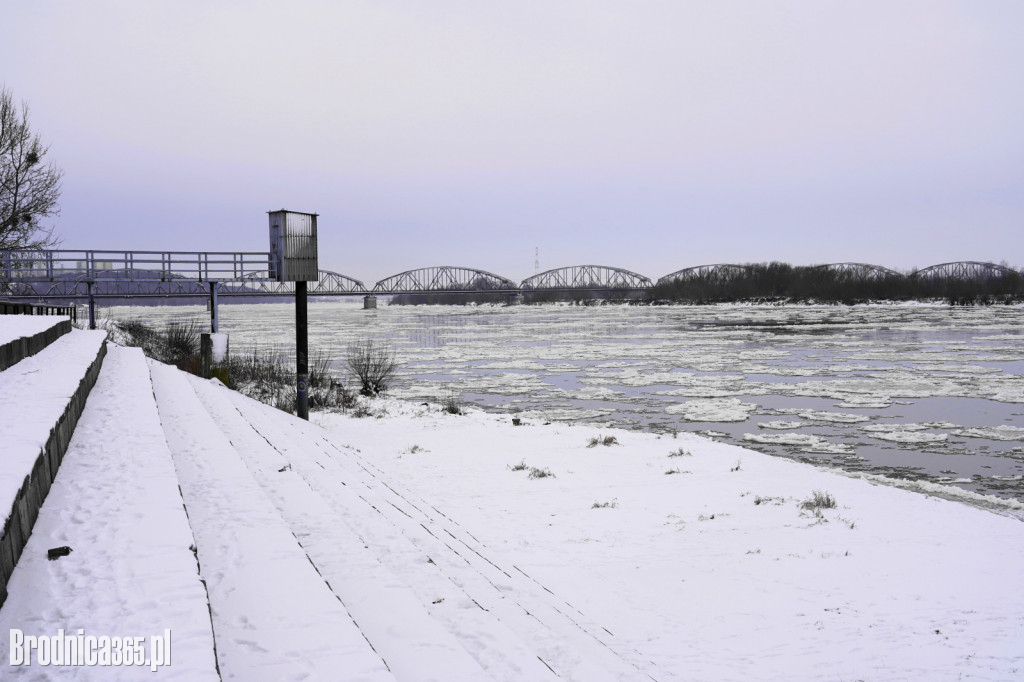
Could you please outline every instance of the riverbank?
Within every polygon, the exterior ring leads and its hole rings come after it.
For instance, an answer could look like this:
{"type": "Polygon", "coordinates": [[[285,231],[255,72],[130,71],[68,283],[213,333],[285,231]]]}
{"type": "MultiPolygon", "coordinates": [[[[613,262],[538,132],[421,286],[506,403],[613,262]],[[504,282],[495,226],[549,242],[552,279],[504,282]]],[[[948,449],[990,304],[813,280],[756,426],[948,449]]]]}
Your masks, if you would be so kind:
{"type": "MultiPolygon", "coordinates": [[[[430,401],[451,393],[494,413],[540,413],[563,421],[601,423],[642,431],[700,431],[717,433],[716,438],[774,455],[858,473],[934,483],[1024,502],[1024,332],[1020,324],[1020,307],[952,308],[943,305],[809,306],[732,305],[647,307],[643,306],[391,307],[367,312],[354,305],[317,304],[310,307],[310,347],[340,356],[344,349],[370,338],[393,346],[400,369],[392,396],[430,401]]],[[[233,306],[222,311],[221,328],[231,335],[231,351],[243,354],[275,348],[287,354],[294,334],[294,309],[288,305],[233,306]]],[[[160,327],[170,311],[137,308],[116,310],[120,318],[145,313],[160,327]]],[[[347,370],[336,362],[334,376],[343,379],[347,370]]]]}
{"type": "MultiPolygon", "coordinates": [[[[375,400],[370,418],[317,414],[313,419],[376,476],[404,492],[410,501],[457,523],[507,573],[551,594],[561,611],[610,640],[608,645],[656,679],[799,679],[803,680],[1018,679],[1024,671],[1024,598],[1015,585],[1024,568],[1024,523],[948,500],[884,486],[682,433],[675,436],[562,424],[492,415],[473,410],[462,416],[442,413],[437,406],[375,400]]],[[[455,586],[436,608],[462,609],[455,586]]]]}

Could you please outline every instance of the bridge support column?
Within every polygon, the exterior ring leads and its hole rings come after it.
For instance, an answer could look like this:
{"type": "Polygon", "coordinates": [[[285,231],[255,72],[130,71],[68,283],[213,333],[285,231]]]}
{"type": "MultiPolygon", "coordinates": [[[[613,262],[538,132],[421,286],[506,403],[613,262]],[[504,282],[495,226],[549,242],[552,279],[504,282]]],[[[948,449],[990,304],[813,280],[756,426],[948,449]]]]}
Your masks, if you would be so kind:
{"type": "Polygon", "coordinates": [[[372,295],[368,295],[363,297],[363,309],[377,309],[377,297],[372,295]]]}
{"type": "Polygon", "coordinates": [[[96,330],[96,320],[95,301],[93,289],[94,289],[94,282],[88,280],[87,285],[88,296],[89,316],[89,330],[96,330]]]}
{"type": "Polygon", "coordinates": [[[297,386],[296,413],[298,417],[308,421],[308,336],[307,313],[307,281],[295,281],[296,330],[296,350],[297,386]]]}
{"type": "Polygon", "coordinates": [[[211,327],[211,333],[215,334],[219,332],[218,294],[218,282],[209,281],[210,295],[211,327]]]}
{"type": "Polygon", "coordinates": [[[508,305],[513,306],[522,305],[524,302],[524,295],[520,293],[509,294],[508,305]]]}

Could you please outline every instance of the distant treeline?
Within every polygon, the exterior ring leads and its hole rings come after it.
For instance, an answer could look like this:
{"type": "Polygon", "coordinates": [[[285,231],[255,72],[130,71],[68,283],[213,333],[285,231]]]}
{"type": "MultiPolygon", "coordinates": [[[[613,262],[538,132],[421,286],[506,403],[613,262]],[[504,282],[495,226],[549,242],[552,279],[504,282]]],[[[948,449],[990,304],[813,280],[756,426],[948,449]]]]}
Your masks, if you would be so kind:
{"type": "Polygon", "coordinates": [[[724,271],[707,271],[659,283],[649,291],[649,298],[653,300],[693,303],[704,303],[767,300],[814,301],[849,304],[874,300],[944,300],[952,304],[984,304],[1024,300],[1024,274],[1011,269],[970,277],[931,274],[923,276],[852,269],[848,270],[816,266],[794,266],[784,263],[772,262],[746,265],[724,271]]]}
{"type": "MultiPolygon", "coordinates": [[[[839,268],[816,266],[798,266],[777,262],[769,262],[702,269],[660,282],[647,291],[629,290],[601,292],[585,291],[523,291],[523,304],[566,301],[578,304],[592,304],[604,301],[627,301],[639,303],[671,303],[703,304],[746,301],[778,301],[838,303],[849,304],[871,301],[942,300],[952,305],[972,305],[1024,301],[1024,274],[1009,267],[996,270],[981,270],[969,276],[932,273],[922,275],[855,267],[839,268]]],[[[477,293],[433,293],[396,295],[390,302],[395,305],[466,304],[504,304],[510,301],[509,293],[492,293],[483,288],[477,293]]]]}
{"type": "Polygon", "coordinates": [[[397,294],[392,297],[389,305],[464,305],[472,303],[477,304],[506,304],[509,300],[511,294],[503,293],[489,293],[484,291],[477,293],[447,293],[397,294]]]}
{"type": "MultiPolygon", "coordinates": [[[[633,290],[598,292],[585,290],[575,291],[540,291],[522,290],[522,303],[531,304],[565,302],[583,305],[599,303],[603,301],[645,301],[648,297],[646,292],[633,290]]],[[[510,303],[513,295],[509,293],[493,293],[483,291],[474,293],[445,293],[401,294],[392,297],[389,305],[448,305],[493,304],[501,305],[510,303]]]]}

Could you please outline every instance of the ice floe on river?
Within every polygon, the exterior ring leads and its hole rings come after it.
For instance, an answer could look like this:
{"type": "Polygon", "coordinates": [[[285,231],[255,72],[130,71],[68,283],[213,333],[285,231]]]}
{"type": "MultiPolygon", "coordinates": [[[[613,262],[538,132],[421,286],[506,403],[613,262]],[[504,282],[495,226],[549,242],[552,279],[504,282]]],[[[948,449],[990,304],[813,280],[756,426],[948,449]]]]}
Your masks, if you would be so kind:
{"type": "Polygon", "coordinates": [[[816,453],[825,453],[844,454],[853,452],[852,446],[842,443],[833,443],[821,437],[809,434],[793,433],[761,434],[745,433],[742,439],[747,442],[796,447],[805,452],[816,453]]]}
{"type": "Polygon", "coordinates": [[[678,414],[688,421],[703,422],[739,422],[744,421],[758,408],[756,404],[744,402],[734,398],[725,398],[721,399],[693,400],[666,407],[666,411],[673,414],[678,414]]]}
{"type": "MultiPolygon", "coordinates": [[[[994,479],[1024,473],[1024,461],[1008,455],[1007,445],[1021,439],[1014,429],[1024,427],[1024,345],[1019,306],[964,309],[938,305],[801,306],[740,305],[645,307],[628,306],[388,307],[364,312],[356,306],[311,305],[310,346],[340,350],[365,337],[392,343],[402,367],[393,395],[423,401],[454,392],[470,403],[495,410],[522,409],[568,421],[592,419],[633,428],[666,431],[712,426],[723,438],[778,455],[871,472],[945,480],[952,477],[975,490],[1024,497],[1024,484],[994,479]],[[746,432],[772,431],[771,420],[803,422],[793,430],[838,445],[843,452],[853,443],[859,462],[821,452],[805,457],[800,446],[744,441],[746,432]],[[891,423],[947,425],[918,430],[911,427],[861,431],[858,426],[891,423]],[[939,465],[937,452],[958,456],[939,465]]],[[[231,348],[240,350],[284,337],[295,316],[289,305],[223,307],[220,324],[232,335],[231,348]]],[[[147,314],[181,314],[169,309],[146,309],[147,314]]]]}

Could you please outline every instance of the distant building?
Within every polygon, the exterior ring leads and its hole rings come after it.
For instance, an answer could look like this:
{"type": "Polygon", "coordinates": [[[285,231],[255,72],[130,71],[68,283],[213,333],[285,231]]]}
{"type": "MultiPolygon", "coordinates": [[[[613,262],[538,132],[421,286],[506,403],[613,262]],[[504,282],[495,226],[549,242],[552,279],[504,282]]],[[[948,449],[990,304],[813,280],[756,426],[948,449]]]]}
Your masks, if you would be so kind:
{"type": "MultiPolygon", "coordinates": [[[[114,265],[112,261],[93,261],[92,264],[94,270],[112,270],[114,265]]],[[[76,261],[76,270],[88,270],[88,261],[76,261]]]]}

